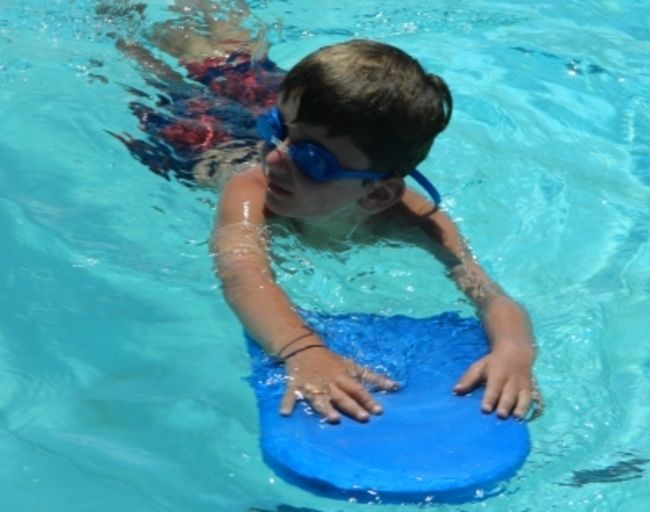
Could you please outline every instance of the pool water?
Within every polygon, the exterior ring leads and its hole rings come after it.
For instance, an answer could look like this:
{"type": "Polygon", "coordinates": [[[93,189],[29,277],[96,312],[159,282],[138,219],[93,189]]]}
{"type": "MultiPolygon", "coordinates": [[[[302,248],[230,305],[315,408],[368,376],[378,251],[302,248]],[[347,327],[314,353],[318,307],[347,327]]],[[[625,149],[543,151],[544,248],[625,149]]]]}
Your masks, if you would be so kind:
{"type": "MultiPolygon", "coordinates": [[[[217,511],[280,510],[356,511],[370,506],[319,498],[279,480],[261,460],[255,398],[246,380],[250,366],[241,330],[221,296],[206,246],[217,197],[151,174],[105,131],[138,133],[137,121],[128,110],[133,88],[154,93],[138,69],[116,51],[108,31],[138,37],[154,22],[173,16],[166,2],[150,2],[145,18],[111,19],[95,17],[93,1],[4,0],[0,18],[0,228],[4,240],[0,254],[0,473],[2,510],[90,511],[217,511]]],[[[533,447],[527,463],[500,496],[462,506],[430,505],[439,510],[494,511],[646,511],[650,500],[650,119],[650,3],[643,1],[520,2],[326,1],[306,6],[297,0],[250,2],[254,13],[271,29],[271,58],[285,69],[319,46],[353,37],[375,38],[400,46],[447,80],[456,99],[453,121],[421,168],[444,194],[443,206],[458,223],[487,271],[530,310],[539,347],[536,373],[547,402],[546,415],[530,425],[533,447]]],[[[425,316],[449,310],[472,311],[423,250],[386,243],[361,250],[351,245],[329,254],[307,248],[295,256],[296,239],[280,230],[274,249],[280,281],[298,305],[328,312],[358,311],[425,316]]],[[[420,510],[419,505],[377,505],[382,510],[420,510]]]]}

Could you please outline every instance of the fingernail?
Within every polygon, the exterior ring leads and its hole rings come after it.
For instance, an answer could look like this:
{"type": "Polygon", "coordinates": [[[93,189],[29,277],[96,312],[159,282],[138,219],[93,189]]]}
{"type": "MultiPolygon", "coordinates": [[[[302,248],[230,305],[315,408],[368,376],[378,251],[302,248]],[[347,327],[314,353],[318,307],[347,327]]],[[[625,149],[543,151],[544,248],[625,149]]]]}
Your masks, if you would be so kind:
{"type": "Polygon", "coordinates": [[[383,408],[380,405],[376,404],[372,406],[371,411],[374,414],[380,414],[383,412],[383,408]]]}

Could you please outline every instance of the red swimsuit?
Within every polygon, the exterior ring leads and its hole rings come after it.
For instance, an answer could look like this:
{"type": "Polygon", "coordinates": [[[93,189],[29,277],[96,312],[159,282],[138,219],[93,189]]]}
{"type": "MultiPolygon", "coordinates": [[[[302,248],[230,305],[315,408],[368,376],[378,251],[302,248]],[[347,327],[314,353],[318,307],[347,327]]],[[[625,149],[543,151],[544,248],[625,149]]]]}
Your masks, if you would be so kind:
{"type": "MultiPolygon", "coordinates": [[[[267,58],[255,62],[249,52],[238,50],[225,57],[212,57],[201,61],[183,62],[188,71],[189,77],[208,86],[217,101],[222,100],[230,101],[242,106],[254,116],[274,104],[283,72],[267,58]]],[[[192,100],[188,100],[188,118],[178,119],[162,128],[159,133],[167,142],[178,149],[191,149],[195,151],[203,151],[223,142],[231,139],[231,133],[219,119],[206,113],[213,105],[203,99],[197,98],[192,105],[192,100]]]]}

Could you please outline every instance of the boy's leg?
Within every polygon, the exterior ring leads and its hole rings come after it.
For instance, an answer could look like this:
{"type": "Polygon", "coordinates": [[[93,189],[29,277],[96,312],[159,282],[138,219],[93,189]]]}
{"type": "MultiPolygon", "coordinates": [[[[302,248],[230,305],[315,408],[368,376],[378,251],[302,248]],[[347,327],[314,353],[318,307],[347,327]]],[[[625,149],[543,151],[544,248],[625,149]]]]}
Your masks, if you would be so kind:
{"type": "Polygon", "coordinates": [[[152,43],[163,51],[177,58],[189,61],[200,61],[210,57],[225,56],[242,47],[251,46],[252,38],[251,32],[241,26],[242,21],[249,13],[248,7],[241,1],[236,1],[236,8],[223,10],[224,19],[216,19],[213,15],[220,7],[204,0],[195,0],[184,3],[184,7],[202,15],[204,25],[202,31],[195,18],[185,16],[179,25],[177,20],[164,22],[156,24],[148,38],[152,43]]]}
{"type": "Polygon", "coordinates": [[[127,41],[123,39],[118,39],[116,43],[117,48],[123,53],[129,57],[134,59],[146,70],[154,74],[155,76],[168,83],[179,84],[185,81],[183,75],[174,70],[168,65],[154,56],[150,51],[136,43],[127,41]]]}
{"type": "Polygon", "coordinates": [[[236,2],[236,6],[226,11],[227,16],[225,20],[219,21],[215,19],[212,13],[219,10],[219,6],[212,4],[206,0],[197,0],[197,5],[210,32],[213,36],[217,36],[225,26],[240,27],[243,19],[250,14],[248,7],[245,2],[241,1],[236,2]]]}

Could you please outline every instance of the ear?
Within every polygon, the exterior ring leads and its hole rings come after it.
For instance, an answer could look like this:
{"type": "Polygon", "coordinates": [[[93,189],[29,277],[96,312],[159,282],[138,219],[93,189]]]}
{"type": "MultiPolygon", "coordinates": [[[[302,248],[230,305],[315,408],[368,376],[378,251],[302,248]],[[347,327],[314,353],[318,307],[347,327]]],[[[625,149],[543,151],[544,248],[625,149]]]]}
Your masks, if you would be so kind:
{"type": "Polygon", "coordinates": [[[399,201],[402,197],[405,191],[405,186],[404,179],[400,177],[393,177],[386,180],[378,181],[370,181],[365,186],[367,190],[366,195],[360,199],[358,203],[362,210],[370,214],[374,214],[386,209],[399,201]]]}

